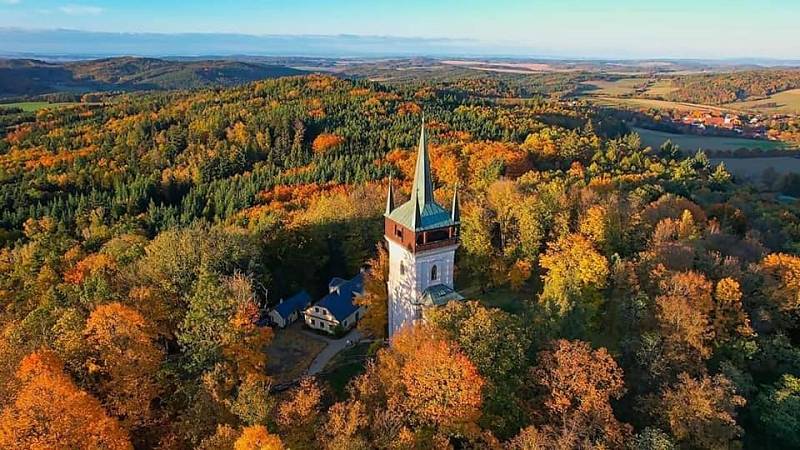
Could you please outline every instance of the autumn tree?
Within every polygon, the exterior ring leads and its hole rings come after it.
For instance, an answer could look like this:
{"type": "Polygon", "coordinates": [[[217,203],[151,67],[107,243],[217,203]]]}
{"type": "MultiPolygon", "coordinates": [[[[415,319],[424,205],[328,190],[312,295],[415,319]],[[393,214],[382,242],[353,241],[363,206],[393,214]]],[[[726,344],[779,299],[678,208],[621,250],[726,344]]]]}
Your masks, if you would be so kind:
{"type": "Polygon", "coordinates": [[[244,380],[248,374],[261,374],[266,363],[263,348],[271,338],[270,330],[256,326],[258,308],[254,299],[250,282],[246,277],[239,276],[223,279],[212,273],[203,271],[189,298],[188,310],[182,322],[178,339],[187,356],[187,367],[191,372],[198,373],[208,369],[219,363],[224,364],[226,370],[235,381],[244,380]]]}
{"type": "Polygon", "coordinates": [[[384,245],[378,244],[376,248],[377,255],[368,262],[369,270],[365,275],[364,284],[364,295],[357,297],[355,303],[366,308],[364,315],[358,322],[358,328],[374,338],[381,339],[387,335],[388,319],[388,301],[387,284],[389,267],[388,262],[388,253],[384,245]]]}
{"type": "Polygon", "coordinates": [[[519,397],[516,393],[520,388],[523,374],[528,363],[528,349],[531,343],[529,335],[518,318],[501,310],[485,308],[475,301],[468,302],[451,302],[443,307],[429,310],[425,313],[427,322],[443,331],[448,338],[456,342],[464,353],[475,366],[485,380],[483,415],[480,423],[503,437],[516,433],[523,422],[524,413],[519,397]]]}
{"type": "Polygon", "coordinates": [[[622,371],[604,348],[593,350],[587,342],[559,340],[553,343],[551,349],[543,351],[539,354],[537,366],[531,370],[531,379],[541,393],[535,404],[542,408],[541,413],[544,426],[549,434],[558,435],[562,444],[571,447],[601,446],[620,447],[631,433],[630,426],[617,420],[612,410],[611,401],[622,397],[626,390],[624,384],[622,371]]]}
{"type": "Polygon", "coordinates": [[[475,424],[480,416],[482,391],[484,382],[475,366],[460,350],[456,344],[439,336],[435,330],[422,324],[405,328],[393,336],[391,346],[379,351],[374,363],[369,365],[366,372],[355,380],[351,389],[353,400],[364,402],[369,419],[370,436],[377,447],[396,445],[391,442],[405,442],[409,446],[436,441],[446,443],[451,435],[474,435],[478,432],[475,424]]]}
{"type": "Polygon", "coordinates": [[[662,281],[661,289],[663,293],[656,300],[656,316],[659,326],[659,332],[664,341],[664,354],[675,371],[690,370],[695,373],[701,373],[704,367],[702,363],[711,356],[711,346],[714,335],[709,316],[713,308],[712,285],[703,275],[697,272],[681,272],[673,275],[662,281]]]}
{"type": "Polygon", "coordinates": [[[13,403],[7,406],[0,415],[0,448],[12,450],[25,450],[33,448],[117,449],[125,450],[133,448],[125,431],[115,419],[108,416],[98,401],[87,393],[79,389],[63,371],[62,363],[51,353],[43,350],[27,356],[22,362],[16,374],[22,385],[13,403]]]}
{"type": "Polygon", "coordinates": [[[742,305],[742,294],[739,282],[731,278],[726,277],[717,282],[714,292],[714,297],[713,326],[717,345],[728,342],[737,337],[748,337],[753,335],[753,331],[751,327],[749,318],[742,305]]]}
{"type": "Polygon", "coordinates": [[[159,394],[160,388],[155,378],[163,357],[162,352],[154,344],[155,337],[152,326],[136,311],[119,303],[112,303],[99,306],[92,312],[86,322],[84,333],[90,352],[86,365],[90,377],[96,385],[106,407],[130,426],[143,425],[151,416],[151,402],[159,394]]]}
{"type": "Polygon", "coordinates": [[[322,133],[315,138],[312,144],[312,148],[314,152],[318,154],[322,154],[332,149],[334,149],[340,146],[345,142],[344,138],[335,134],[329,133],[322,133]]]}
{"type": "Polygon", "coordinates": [[[289,436],[292,443],[300,447],[307,446],[313,441],[315,430],[320,418],[322,391],[315,379],[308,377],[301,379],[299,385],[290,391],[288,399],[278,406],[276,422],[285,435],[289,436]]]}
{"type": "Polygon", "coordinates": [[[606,285],[609,269],[607,259],[598,252],[587,238],[580,234],[574,234],[563,237],[549,246],[547,252],[540,258],[540,265],[548,272],[543,276],[544,286],[540,301],[547,311],[559,318],[569,315],[576,317],[571,323],[579,328],[592,326],[592,320],[599,310],[602,300],[600,292],[606,285]]]}
{"type": "Polygon", "coordinates": [[[347,402],[339,402],[331,406],[327,414],[327,421],[324,426],[320,442],[325,450],[365,450],[369,448],[368,442],[360,435],[361,431],[367,427],[368,423],[368,418],[365,404],[358,400],[354,400],[347,402]]]}
{"type": "Polygon", "coordinates": [[[240,437],[234,443],[234,450],[283,450],[286,448],[278,435],[271,434],[263,425],[257,425],[244,428],[240,437]]]}
{"type": "Polygon", "coordinates": [[[779,311],[790,313],[800,308],[800,257],[782,253],[774,253],[765,257],[761,263],[761,268],[764,278],[764,290],[768,297],[779,311]]]}
{"type": "Polygon", "coordinates": [[[678,442],[693,448],[716,449],[727,449],[736,444],[743,431],[736,421],[736,409],[746,404],[744,398],[736,395],[734,387],[730,380],[721,375],[710,377],[693,378],[686,374],[681,374],[675,384],[664,391],[659,402],[653,405],[653,413],[662,419],[678,442]]]}

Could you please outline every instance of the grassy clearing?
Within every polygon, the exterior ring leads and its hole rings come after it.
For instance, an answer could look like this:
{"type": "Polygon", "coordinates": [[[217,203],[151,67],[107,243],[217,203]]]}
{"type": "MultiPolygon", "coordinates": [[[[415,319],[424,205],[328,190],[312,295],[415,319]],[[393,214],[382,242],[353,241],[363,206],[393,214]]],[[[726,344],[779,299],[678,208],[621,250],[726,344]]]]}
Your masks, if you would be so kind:
{"type": "Polygon", "coordinates": [[[276,329],[274,337],[267,349],[267,372],[273,379],[276,384],[284,383],[300,377],[317,355],[324,349],[327,344],[323,339],[313,337],[301,332],[300,324],[296,323],[284,330],[276,329]]]}
{"type": "Polygon", "coordinates": [[[675,110],[688,112],[693,111],[718,112],[718,113],[731,112],[741,112],[741,110],[729,107],[720,107],[680,102],[676,102],[652,99],[640,98],[586,97],[589,100],[601,106],[620,107],[643,109],[675,110]]]}
{"type": "Polygon", "coordinates": [[[366,363],[370,348],[373,344],[366,342],[362,342],[357,344],[350,348],[344,350],[338,354],[330,361],[322,372],[321,377],[330,387],[333,393],[337,399],[344,399],[346,395],[346,387],[350,380],[364,372],[366,363]]]}
{"type": "Polygon", "coordinates": [[[800,159],[794,157],[784,156],[782,157],[742,158],[712,158],[711,163],[716,164],[723,162],[728,171],[738,177],[758,181],[767,169],[772,169],[777,173],[781,174],[790,173],[800,173],[800,159]]]}
{"type": "Polygon", "coordinates": [[[19,108],[26,112],[34,112],[41,109],[50,108],[57,108],[75,105],[79,105],[81,103],[73,102],[54,103],[44,102],[18,102],[14,103],[8,103],[0,104],[0,108],[19,108]]]}
{"type": "Polygon", "coordinates": [[[740,102],[730,103],[724,106],[746,110],[751,110],[769,114],[800,114],[800,89],[793,89],[775,94],[764,99],[740,102]]]}
{"type": "Polygon", "coordinates": [[[667,79],[663,79],[655,82],[645,91],[644,95],[649,96],[665,96],[677,90],[677,88],[673,86],[671,81],[667,79]]]}
{"type": "Polygon", "coordinates": [[[582,84],[590,86],[589,94],[603,96],[615,96],[631,94],[635,93],[636,87],[641,85],[646,81],[640,78],[624,78],[615,81],[601,80],[590,80],[583,83],[582,84]]]}
{"type": "Polygon", "coordinates": [[[742,148],[765,151],[786,148],[785,144],[776,141],[758,140],[742,138],[736,138],[675,134],[639,128],[633,128],[633,131],[639,134],[644,145],[657,149],[668,140],[677,145],[685,152],[692,153],[699,149],[728,151],[737,150],[742,148]]]}

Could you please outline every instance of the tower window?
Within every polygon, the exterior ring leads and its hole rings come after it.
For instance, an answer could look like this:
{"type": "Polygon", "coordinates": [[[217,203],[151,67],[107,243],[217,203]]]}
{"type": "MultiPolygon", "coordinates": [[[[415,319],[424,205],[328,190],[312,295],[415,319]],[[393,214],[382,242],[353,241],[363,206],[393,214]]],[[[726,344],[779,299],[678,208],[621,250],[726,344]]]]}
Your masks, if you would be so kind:
{"type": "Polygon", "coordinates": [[[431,281],[435,281],[438,280],[438,267],[435,265],[434,264],[431,270],[431,281]]]}
{"type": "Polygon", "coordinates": [[[395,226],[395,233],[396,237],[400,238],[401,242],[403,238],[403,232],[402,228],[401,228],[396,225],[395,226]]]}
{"type": "Polygon", "coordinates": [[[405,267],[403,262],[401,260],[400,265],[400,275],[404,275],[405,273],[405,267]]]}

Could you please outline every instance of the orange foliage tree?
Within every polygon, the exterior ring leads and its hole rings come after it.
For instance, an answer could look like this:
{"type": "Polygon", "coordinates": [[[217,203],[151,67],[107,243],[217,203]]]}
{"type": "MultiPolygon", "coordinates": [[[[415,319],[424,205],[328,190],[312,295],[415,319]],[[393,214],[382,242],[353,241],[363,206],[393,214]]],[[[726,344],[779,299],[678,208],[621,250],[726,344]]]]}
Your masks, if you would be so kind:
{"type": "Polygon", "coordinates": [[[313,151],[318,154],[322,154],[330,150],[339,146],[345,142],[344,138],[335,134],[329,133],[322,133],[313,140],[312,147],[313,151]]]}
{"type": "Polygon", "coordinates": [[[163,357],[162,353],[154,344],[155,335],[153,327],[136,311],[117,302],[96,307],[87,320],[84,332],[91,356],[87,360],[87,366],[90,376],[97,382],[98,390],[103,397],[105,406],[115,415],[132,425],[142,424],[148,420],[151,414],[150,406],[152,401],[159,393],[159,387],[155,377],[163,357]]]}
{"type": "Polygon", "coordinates": [[[273,435],[264,426],[258,425],[244,428],[241,435],[234,444],[234,450],[284,450],[285,447],[279,436],[273,435]]]}
{"type": "Polygon", "coordinates": [[[16,374],[22,385],[13,403],[6,407],[0,416],[0,448],[7,450],[48,449],[60,448],[125,450],[133,448],[125,431],[116,420],[108,416],[98,401],[87,393],[79,389],[64,372],[61,360],[45,350],[29,355],[22,361],[16,374]]]}
{"type": "Polygon", "coordinates": [[[301,380],[298,386],[291,391],[288,399],[279,405],[277,413],[276,421],[283,432],[290,437],[291,441],[299,447],[306,447],[313,439],[316,425],[320,417],[322,391],[317,383],[313,378],[308,377],[301,380]]]}
{"type": "Polygon", "coordinates": [[[672,365],[681,370],[701,371],[705,360],[711,356],[711,341],[714,335],[709,316],[713,308],[712,293],[712,284],[699,272],[681,272],[673,275],[662,282],[661,290],[665,293],[656,299],[656,316],[665,347],[665,356],[672,365]]]}
{"type": "Polygon", "coordinates": [[[745,404],[745,399],[735,394],[735,388],[732,382],[721,375],[711,378],[707,376],[695,379],[684,373],[679,375],[677,383],[663,393],[660,404],[654,405],[655,415],[661,417],[680,443],[685,444],[689,448],[698,448],[719,449],[738,448],[736,440],[743,431],[736,421],[736,409],[745,404]]]}
{"type": "Polygon", "coordinates": [[[551,349],[540,353],[538,366],[531,371],[532,377],[544,392],[541,403],[544,408],[545,429],[565,440],[563,443],[569,447],[587,447],[601,444],[610,447],[621,447],[630,433],[632,427],[619,421],[615,417],[610,403],[611,399],[620,399],[625,392],[622,370],[604,348],[593,350],[587,342],[559,340],[554,342],[551,349]]]}
{"type": "Polygon", "coordinates": [[[375,365],[371,366],[358,384],[365,400],[376,398],[368,393],[370,386],[380,385],[379,391],[384,392],[377,404],[370,404],[375,409],[382,409],[395,420],[408,426],[426,427],[446,436],[450,432],[467,432],[475,430],[475,424],[480,415],[484,381],[474,364],[465,356],[455,343],[442,339],[433,328],[423,325],[405,328],[393,337],[391,347],[380,351],[375,365]]]}
{"type": "Polygon", "coordinates": [[[796,311],[800,306],[800,257],[781,253],[767,255],[761,263],[761,269],[764,276],[766,293],[778,309],[785,312],[796,311]]]}

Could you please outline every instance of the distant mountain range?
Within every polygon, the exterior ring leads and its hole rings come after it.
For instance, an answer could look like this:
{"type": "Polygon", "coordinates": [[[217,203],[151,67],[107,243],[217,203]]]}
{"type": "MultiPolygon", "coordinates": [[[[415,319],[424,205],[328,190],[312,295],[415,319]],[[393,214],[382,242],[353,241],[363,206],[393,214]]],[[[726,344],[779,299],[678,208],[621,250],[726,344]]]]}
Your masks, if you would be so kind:
{"type": "MultiPolygon", "coordinates": [[[[538,47],[534,44],[510,41],[492,42],[470,39],[350,35],[259,35],[228,33],[135,33],[86,31],[59,29],[28,29],[0,27],[0,57],[52,60],[67,59],[91,59],[129,55],[160,58],[193,57],[206,59],[240,57],[307,57],[336,59],[347,58],[449,57],[469,58],[501,57],[558,60],[609,61],[609,58],[579,57],[555,53],[554,49],[538,47]]],[[[800,64],[797,58],[793,61],[763,58],[741,58],[714,61],[724,65],[753,64],[771,66],[800,64]]],[[[690,60],[694,62],[708,62],[699,60],[690,60]]],[[[644,57],[643,61],[654,58],[644,57]]],[[[634,58],[624,58],[628,62],[634,58]]]]}
{"type": "Polygon", "coordinates": [[[280,65],[224,60],[204,60],[180,61],[148,58],[121,57],[93,60],[55,63],[32,59],[18,59],[0,60],[0,96],[5,97],[38,95],[56,92],[89,92],[119,90],[129,91],[136,90],[183,89],[216,86],[231,86],[261,79],[303,74],[307,72],[280,65]]]}
{"type": "MultiPolygon", "coordinates": [[[[413,38],[384,36],[326,35],[256,35],[221,33],[178,33],[174,34],[93,32],[70,30],[32,30],[8,28],[0,28],[0,56],[15,57],[35,56],[85,58],[92,58],[128,55],[159,57],[184,56],[225,56],[238,55],[271,56],[353,57],[475,55],[496,54],[499,49],[473,40],[436,38],[413,38]]],[[[509,54],[523,55],[519,50],[508,49],[509,54]]]]}

